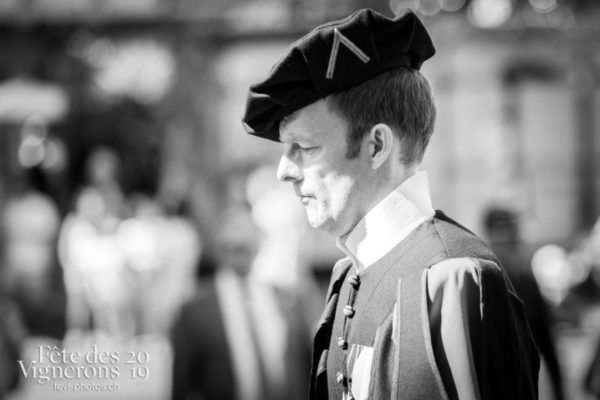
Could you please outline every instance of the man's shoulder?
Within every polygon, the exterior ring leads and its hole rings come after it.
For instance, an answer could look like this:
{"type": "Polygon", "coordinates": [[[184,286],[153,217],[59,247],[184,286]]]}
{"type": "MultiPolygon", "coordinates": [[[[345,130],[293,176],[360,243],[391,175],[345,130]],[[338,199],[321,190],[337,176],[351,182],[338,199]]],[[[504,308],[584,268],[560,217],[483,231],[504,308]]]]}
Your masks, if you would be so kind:
{"type": "Polygon", "coordinates": [[[195,291],[191,298],[182,305],[182,313],[196,313],[200,309],[213,307],[217,302],[217,291],[214,278],[205,278],[197,283],[195,291]]]}
{"type": "Polygon", "coordinates": [[[469,229],[447,216],[442,211],[436,211],[433,221],[433,226],[436,232],[438,238],[441,242],[448,258],[461,258],[466,257],[482,259],[497,262],[497,258],[485,242],[469,229]]]}
{"type": "Polygon", "coordinates": [[[456,296],[467,302],[473,302],[477,303],[484,299],[484,293],[500,295],[502,292],[503,295],[514,292],[509,284],[504,271],[499,264],[491,260],[487,259],[468,257],[463,257],[459,258],[449,258],[431,266],[427,271],[427,285],[430,298],[456,296]]]}
{"type": "Polygon", "coordinates": [[[191,337],[201,336],[206,340],[217,337],[223,334],[221,309],[216,287],[214,283],[212,280],[200,282],[195,294],[180,307],[178,315],[175,321],[174,328],[177,331],[184,332],[191,337]]]}
{"type": "Polygon", "coordinates": [[[495,261],[487,259],[472,257],[460,257],[458,258],[450,258],[439,262],[433,265],[429,268],[428,275],[438,277],[444,280],[461,280],[470,277],[477,282],[481,281],[484,278],[503,278],[504,272],[500,266],[495,261]]]}

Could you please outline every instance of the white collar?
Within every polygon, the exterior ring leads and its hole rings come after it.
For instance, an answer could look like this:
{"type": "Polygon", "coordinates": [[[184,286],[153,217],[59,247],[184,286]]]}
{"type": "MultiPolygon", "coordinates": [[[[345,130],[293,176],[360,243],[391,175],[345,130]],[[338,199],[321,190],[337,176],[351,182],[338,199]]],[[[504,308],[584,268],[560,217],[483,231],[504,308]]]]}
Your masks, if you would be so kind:
{"type": "Polygon", "coordinates": [[[431,202],[427,173],[424,171],[420,171],[410,177],[368,212],[359,222],[345,239],[338,238],[337,246],[350,257],[359,272],[373,264],[409,235],[414,229],[427,220],[433,217],[434,213],[431,202]]]}

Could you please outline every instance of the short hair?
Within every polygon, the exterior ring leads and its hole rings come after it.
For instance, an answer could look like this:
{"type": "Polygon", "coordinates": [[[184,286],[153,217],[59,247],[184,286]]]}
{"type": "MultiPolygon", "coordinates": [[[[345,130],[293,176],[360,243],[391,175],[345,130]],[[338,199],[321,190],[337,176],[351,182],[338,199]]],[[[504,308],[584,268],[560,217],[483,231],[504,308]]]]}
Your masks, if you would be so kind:
{"type": "Polygon", "coordinates": [[[515,230],[518,229],[520,222],[520,216],[518,211],[508,207],[509,206],[490,206],[485,212],[483,218],[483,223],[487,231],[491,231],[499,229],[511,229],[515,230]]]}
{"type": "Polygon", "coordinates": [[[392,127],[402,144],[401,162],[408,165],[420,162],[434,129],[436,111],[431,88],[426,78],[418,70],[402,67],[386,72],[347,90],[330,95],[325,99],[330,109],[345,118],[348,123],[349,129],[347,140],[347,158],[355,158],[359,153],[362,140],[365,134],[375,125],[379,123],[384,123],[392,127]]]}

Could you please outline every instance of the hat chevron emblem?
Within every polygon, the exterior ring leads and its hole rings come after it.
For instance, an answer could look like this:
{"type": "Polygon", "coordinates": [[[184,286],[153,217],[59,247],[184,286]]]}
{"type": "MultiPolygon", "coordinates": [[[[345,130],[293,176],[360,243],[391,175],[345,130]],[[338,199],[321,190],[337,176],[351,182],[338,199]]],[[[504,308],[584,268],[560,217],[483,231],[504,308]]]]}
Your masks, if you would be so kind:
{"type": "Polygon", "coordinates": [[[332,79],[334,75],[336,62],[339,50],[340,44],[343,44],[365,64],[370,61],[370,57],[365,54],[360,48],[344,35],[336,28],[333,29],[334,38],[327,69],[326,76],[327,79],[332,79]]]}

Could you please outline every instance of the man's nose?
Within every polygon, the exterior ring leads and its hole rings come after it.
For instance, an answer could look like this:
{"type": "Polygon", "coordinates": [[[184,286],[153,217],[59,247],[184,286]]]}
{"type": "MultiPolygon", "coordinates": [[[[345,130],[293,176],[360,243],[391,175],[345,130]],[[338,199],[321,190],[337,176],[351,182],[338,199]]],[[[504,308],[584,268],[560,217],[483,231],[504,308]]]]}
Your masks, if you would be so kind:
{"type": "Polygon", "coordinates": [[[280,160],[277,172],[277,180],[284,182],[296,182],[302,179],[302,174],[300,169],[296,163],[289,159],[287,155],[283,155],[280,160]]]}

